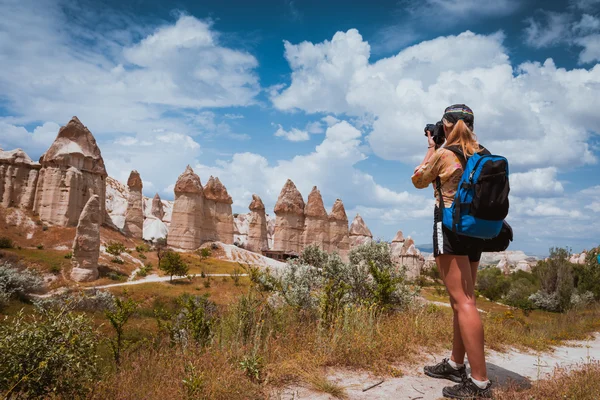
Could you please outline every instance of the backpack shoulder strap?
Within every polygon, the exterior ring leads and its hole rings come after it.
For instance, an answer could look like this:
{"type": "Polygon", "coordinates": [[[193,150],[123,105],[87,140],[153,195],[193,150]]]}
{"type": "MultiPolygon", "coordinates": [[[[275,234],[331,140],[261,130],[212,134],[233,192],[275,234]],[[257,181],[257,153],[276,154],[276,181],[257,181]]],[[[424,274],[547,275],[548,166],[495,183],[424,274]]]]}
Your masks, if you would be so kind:
{"type": "Polygon", "coordinates": [[[461,148],[458,146],[449,146],[444,148],[451,151],[456,155],[460,162],[464,172],[464,170],[466,166],[467,159],[464,155],[461,148]]]}
{"type": "MultiPolygon", "coordinates": [[[[465,169],[468,158],[464,156],[462,149],[458,146],[453,145],[453,146],[444,147],[444,148],[449,150],[456,154],[457,157],[461,163],[463,170],[465,169]]],[[[491,155],[491,151],[490,153],[485,147],[480,145],[481,150],[476,154],[483,155],[491,155]]]]}

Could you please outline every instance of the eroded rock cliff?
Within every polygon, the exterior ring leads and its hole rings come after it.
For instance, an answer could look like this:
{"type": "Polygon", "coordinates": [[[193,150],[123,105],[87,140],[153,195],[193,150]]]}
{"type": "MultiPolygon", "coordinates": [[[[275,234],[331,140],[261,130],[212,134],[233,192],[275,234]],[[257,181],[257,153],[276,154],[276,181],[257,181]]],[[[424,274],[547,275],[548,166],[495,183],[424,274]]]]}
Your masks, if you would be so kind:
{"type": "Polygon", "coordinates": [[[51,146],[40,158],[41,167],[37,183],[34,205],[34,211],[43,221],[62,226],[72,226],[76,225],[83,208],[91,196],[98,195],[100,203],[100,221],[103,222],[105,213],[106,171],[100,150],[93,135],[77,118],[73,117],[70,122],[59,130],[57,137],[51,146]]]}
{"type": "Polygon", "coordinates": [[[273,249],[277,251],[300,253],[303,247],[303,234],[305,217],[304,212],[305,204],[301,194],[292,181],[288,179],[281,191],[275,206],[274,211],[276,215],[273,249]]]}
{"type": "Polygon", "coordinates": [[[185,171],[180,175],[174,188],[175,194],[175,198],[168,238],[167,237],[168,245],[184,249],[195,249],[199,247],[202,242],[203,214],[204,203],[203,188],[199,176],[195,174],[192,168],[188,165],[185,171]]]}
{"type": "Polygon", "coordinates": [[[266,218],[265,207],[259,195],[253,194],[251,203],[249,206],[250,212],[247,217],[248,219],[248,235],[246,249],[255,252],[259,253],[263,250],[268,250],[268,243],[267,220],[266,218]]]}
{"type": "Polygon", "coordinates": [[[17,149],[10,151],[4,151],[0,148],[0,205],[7,207],[16,207],[26,209],[32,209],[34,201],[38,177],[41,166],[39,163],[33,162],[29,156],[21,149],[17,149]]]}
{"type": "Polygon", "coordinates": [[[96,195],[92,195],[88,200],[81,213],[78,222],[73,247],[71,279],[78,282],[91,281],[98,278],[98,264],[100,244],[100,227],[101,223],[100,204],[100,198],[96,195]]]}
{"type": "Polygon", "coordinates": [[[128,195],[128,202],[125,220],[124,229],[125,233],[135,238],[143,238],[144,221],[143,200],[143,196],[142,192],[143,186],[142,180],[138,172],[134,170],[130,174],[127,184],[129,192],[128,195]]]}

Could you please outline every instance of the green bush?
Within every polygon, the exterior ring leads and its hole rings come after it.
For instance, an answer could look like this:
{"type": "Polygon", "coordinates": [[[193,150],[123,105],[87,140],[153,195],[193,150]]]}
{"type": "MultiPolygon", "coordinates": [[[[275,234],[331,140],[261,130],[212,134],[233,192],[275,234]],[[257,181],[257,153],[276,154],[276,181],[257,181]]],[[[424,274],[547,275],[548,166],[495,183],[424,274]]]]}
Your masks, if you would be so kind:
{"type": "Polygon", "coordinates": [[[63,257],[66,259],[71,259],[73,255],[73,254],[74,253],[70,252],[68,253],[63,257]]]}
{"type": "Polygon", "coordinates": [[[598,256],[600,253],[600,246],[592,249],[587,253],[586,262],[584,265],[574,265],[575,285],[580,292],[584,292],[588,291],[592,293],[597,301],[600,301],[600,265],[598,262],[598,256]]]}
{"type": "Polygon", "coordinates": [[[14,244],[12,240],[12,239],[5,237],[0,237],[0,248],[7,249],[13,248],[14,244]]]}
{"type": "Polygon", "coordinates": [[[113,257],[111,260],[111,262],[117,264],[122,265],[124,264],[124,260],[119,257],[113,257]]]}
{"type": "Polygon", "coordinates": [[[39,250],[43,250],[44,249],[44,245],[43,244],[39,244],[35,247],[39,250]]]}
{"type": "Polygon", "coordinates": [[[126,249],[122,242],[115,241],[110,241],[106,246],[106,252],[110,254],[115,256],[119,256],[122,253],[126,252],[126,249]]]}
{"type": "Polygon", "coordinates": [[[200,257],[203,261],[212,255],[211,249],[210,249],[206,247],[201,249],[196,253],[200,256],[200,257]]]}
{"type": "Polygon", "coordinates": [[[107,276],[108,278],[114,281],[124,281],[126,277],[123,275],[113,271],[112,271],[107,274],[107,276]]]}
{"type": "Polygon", "coordinates": [[[525,310],[532,310],[534,307],[534,303],[529,299],[537,290],[537,284],[526,278],[518,278],[512,282],[503,302],[510,306],[519,308],[525,310]]]}
{"type": "Polygon", "coordinates": [[[180,308],[173,313],[169,313],[163,310],[155,310],[155,314],[160,330],[166,332],[169,336],[171,343],[186,346],[193,343],[201,347],[207,346],[212,339],[214,333],[213,328],[216,322],[217,312],[217,308],[215,304],[209,300],[207,295],[203,296],[194,296],[187,294],[183,294],[177,299],[177,303],[180,308]]]}
{"type": "MultiPolygon", "coordinates": [[[[327,322],[340,310],[347,306],[356,305],[374,305],[378,309],[403,308],[410,304],[416,294],[405,282],[404,269],[399,269],[393,264],[388,243],[367,243],[354,249],[349,254],[349,263],[343,263],[338,254],[328,254],[315,246],[308,246],[299,259],[290,261],[272,288],[288,305],[306,310],[320,313],[322,320],[327,322]]],[[[269,282],[269,279],[264,279],[261,273],[255,277],[251,271],[250,278],[254,280],[269,282]]]]}
{"type": "Polygon", "coordinates": [[[482,269],[478,273],[476,287],[481,294],[492,301],[497,301],[507,294],[510,288],[510,281],[499,268],[492,267],[482,269]]]}
{"type": "Polygon", "coordinates": [[[146,244],[143,244],[136,246],[135,250],[139,253],[149,252],[150,251],[150,247],[146,244]]]}
{"type": "Polygon", "coordinates": [[[532,300],[537,307],[551,311],[567,311],[571,306],[571,298],[575,291],[573,265],[569,262],[570,254],[569,250],[561,248],[551,248],[549,257],[543,261],[539,261],[532,271],[540,281],[540,289],[532,300]]]}
{"type": "Polygon", "coordinates": [[[44,280],[36,270],[19,268],[8,262],[4,262],[3,264],[0,264],[0,309],[2,309],[8,302],[12,298],[24,298],[27,294],[41,291],[44,287],[44,280]]]}
{"type": "Polygon", "coordinates": [[[33,316],[25,316],[21,310],[10,323],[0,324],[0,387],[7,399],[13,396],[20,398],[73,398],[78,397],[85,398],[98,375],[96,347],[98,339],[87,317],[62,310],[53,310],[40,310],[33,316]]]}
{"type": "Polygon", "coordinates": [[[148,263],[146,264],[138,270],[137,275],[142,277],[146,277],[150,271],[151,272],[153,269],[153,267],[151,263],[148,263]]]}

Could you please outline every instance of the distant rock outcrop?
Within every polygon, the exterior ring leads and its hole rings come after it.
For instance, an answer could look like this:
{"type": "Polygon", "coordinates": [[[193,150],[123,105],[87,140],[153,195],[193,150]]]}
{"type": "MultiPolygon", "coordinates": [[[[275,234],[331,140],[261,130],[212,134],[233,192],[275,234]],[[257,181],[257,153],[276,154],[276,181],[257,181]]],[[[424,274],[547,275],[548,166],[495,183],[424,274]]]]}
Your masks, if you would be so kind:
{"type": "Polygon", "coordinates": [[[151,215],[162,221],[164,217],[165,214],[163,204],[161,199],[158,193],[157,192],[152,200],[151,215]]]}
{"type": "Polygon", "coordinates": [[[203,241],[219,241],[226,244],[233,244],[233,234],[234,226],[232,208],[232,198],[228,193],[226,187],[220,182],[219,178],[215,178],[211,175],[203,190],[204,198],[204,204],[203,211],[204,215],[203,236],[203,241]]]}
{"type": "Polygon", "coordinates": [[[60,129],[57,137],[51,146],[40,158],[41,169],[39,173],[33,210],[43,221],[62,226],[72,226],[76,225],[84,206],[92,195],[98,195],[100,203],[100,222],[104,221],[105,207],[106,180],[107,175],[101,154],[93,134],[74,116],[69,123],[60,129]]]}
{"type": "Polygon", "coordinates": [[[574,254],[571,256],[569,261],[572,263],[581,265],[585,264],[587,255],[587,251],[586,253],[585,249],[582,253],[578,254],[574,254]]]}
{"type": "Polygon", "coordinates": [[[392,255],[392,257],[397,256],[395,257],[403,255],[402,250],[404,246],[405,240],[404,236],[401,230],[399,230],[394,238],[391,243],[390,248],[392,255]]]}
{"type": "Polygon", "coordinates": [[[143,193],[142,195],[143,184],[140,176],[138,172],[134,170],[130,174],[127,184],[129,190],[127,212],[126,212],[124,229],[125,233],[135,238],[141,239],[143,236],[144,223],[143,200],[143,193]]]}
{"type": "Polygon", "coordinates": [[[350,227],[349,236],[351,249],[358,246],[371,242],[373,237],[371,232],[362,218],[358,213],[354,219],[350,227]]]}
{"type": "Polygon", "coordinates": [[[7,207],[16,207],[26,209],[32,209],[34,201],[38,177],[41,166],[39,163],[33,162],[29,156],[21,149],[17,149],[10,151],[4,151],[0,148],[0,205],[7,207]]]}
{"type": "Polygon", "coordinates": [[[325,209],[320,191],[314,186],[308,197],[304,212],[305,219],[304,224],[304,228],[302,241],[303,247],[313,244],[325,251],[330,251],[329,224],[328,214],[325,209]]]}
{"type": "Polygon", "coordinates": [[[92,195],[88,200],[81,213],[78,221],[75,238],[73,244],[73,253],[71,261],[72,265],[71,278],[78,282],[91,281],[97,279],[98,275],[98,262],[100,250],[100,227],[101,223],[100,204],[100,199],[98,195],[92,195]]]}
{"type": "Polygon", "coordinates": [[[247,250],[259,253],[264,250],[268,250],[267,221],[265,211],[265,207],[259,195],[253,194],[251,203],[249,206],[250,212],[247,217],[248,219],[248,234],[246,246],[247,250]]]}
{"type": "Polygon", "coordinates": [[[175,194],[175,199],[169,233],[167,240],[169,245],[175,247],[189,250],[198,248],[202,242],[203,214],[204,201],[203,188],[199,176],[195,174],[191,167],[188,165],[184,173],[180,175],[174,188],[175,194]]]}
{"type": "Polygon", "coordinates": [[[276,216],[273,250],[300,253],[303,247],[303,238],[304,222],[305,218],[304,213],[305,204],[301,194],[292,181],[288,179],[281,191],[274,209],[276,216]]]}
{"type": "Polygon", "coordinates": [[[350,244],[348,224],[348,219],[342,200],[337,199],[333,206],[328,218],[329,222],[329,239],[330,243],[329,250],[331,252],[337,252],[343,260],[347,260],[349,249],[350,251],[350,244]]]}
{"type": "Polygon", "coordinates": [[[426,267],[426,260],[416,247],[413,239],[409,236],[405,239],[402,231],[398,231],[391,244],[392,261],[397,265],[406,268],[406,274],[408,279],[415,279],[421,274],[424,268],[432,268],[435,264],[435,259],[430,260],[426,267]]]}

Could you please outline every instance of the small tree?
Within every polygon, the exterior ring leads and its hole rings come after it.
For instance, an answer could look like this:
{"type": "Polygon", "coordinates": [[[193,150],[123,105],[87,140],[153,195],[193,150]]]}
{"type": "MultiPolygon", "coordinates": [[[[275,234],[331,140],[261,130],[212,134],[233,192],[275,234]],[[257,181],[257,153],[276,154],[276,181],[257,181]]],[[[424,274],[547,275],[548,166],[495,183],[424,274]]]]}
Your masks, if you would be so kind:
{"type": "Polygon", "coordinates": [[[161,261],[164,254],[167,250],[167,242],[166,238],[159,238],[154,241],[154,247],[156,251],[159,265],[160,266],[161,261]]]}
{"type": "Polygon", "coordinates": [[[167,251],[161,258],[159,266],[160,269],[170,276],[170,280],[172,283],[172,278],[175,274],[175,276],[183,276],[187,275],[189,269],[187,265],[181,258],[180,254],[172,251],[167,251]]]}
{"type": "Polygon", "coordinates": [[[109,340],[115,362],[118,367],[120,364],[120,360],[121,352],[124,347],[124,327],[128,320],[134,313],[138,307],[138,303],[126,296],[123,300],[117,297],[114,298],[114,308],[105,312],[105,315],[114,329],[115,329],[116,337],[109,340]]]}
{"type": "Polygon", "coordinates": [[[199,250],[198,254],[200,257],[202,261],[203,261],[210,257],[211,255],[212,254],[210,249],[205,247],[199,250]]]}

